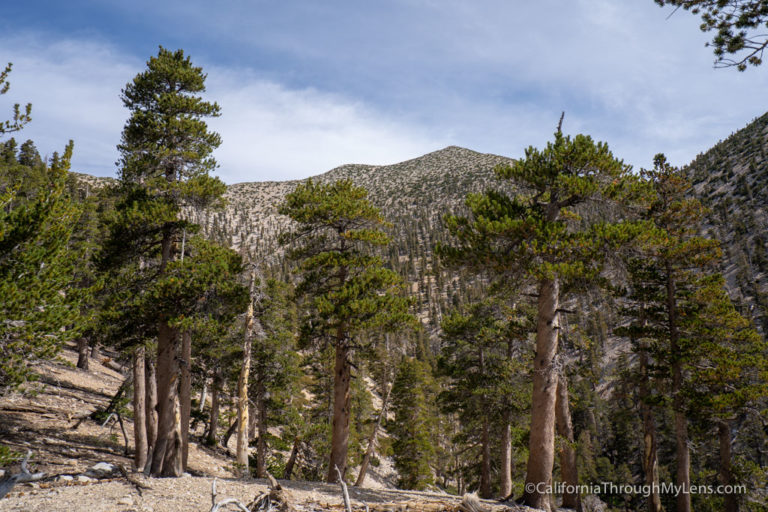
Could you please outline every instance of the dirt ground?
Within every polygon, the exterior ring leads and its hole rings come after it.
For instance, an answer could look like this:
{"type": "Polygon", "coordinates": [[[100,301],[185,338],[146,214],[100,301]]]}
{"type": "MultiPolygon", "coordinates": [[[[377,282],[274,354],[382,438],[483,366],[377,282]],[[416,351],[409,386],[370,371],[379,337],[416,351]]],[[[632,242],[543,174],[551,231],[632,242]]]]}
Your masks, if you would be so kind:
{"type": "MultiPolygon", "coordinates": [[[[176,512],[207,511],[211,509],[211,485],[215,477],[217,481],[217,501],[227,498],[236,498],[246,504],[269,489],[266,481],[234,478],[231,458],[222,449],[216,450],[190,442],[188,476],[172,479],[155,479],[132,475],[149,487],[141,493],[124,478],[88,479],[81,476],[92,466],[100,462],[119,464],[130,469],[132,461],[125,451],[125,442],[119,423],[113,421],[104,426],[90,419],[79,421],[95,410],[106,406],[125,378],[120,372],[114,370],[107,353],[99,360],[91,359],[89,372],[75,368],[77,357],[73,347],[68,347],[57,361],[43,363],[37,369],[41,376],[32,393],[16,393],[0,398],[0,443],[18,453],[33,452],[29,468],[34,472],[45,471],[47,478],[38,482],[17,485],[0,503],[1,511],[176,512]]],[[[457,510],[461,498],[441,494],[384,489],[371,478],[376,489],[349,488],[354,510],[365,510],[365,504],[372,510],[447,510],[457,510]]],[[[343,510],[340,486],[315,482],[281,481],[285,498],[293,505],[295,511],[343,510]]],[[[520,508],[511,509],[486,500],[483,505],[489,510],[524,510],[520,508]]],[[[124,419],[130,454],[132,449],[132,421],[124,419]]],[[[12,467],[6,470],[15,473],[19,467],[12,467]]]]}

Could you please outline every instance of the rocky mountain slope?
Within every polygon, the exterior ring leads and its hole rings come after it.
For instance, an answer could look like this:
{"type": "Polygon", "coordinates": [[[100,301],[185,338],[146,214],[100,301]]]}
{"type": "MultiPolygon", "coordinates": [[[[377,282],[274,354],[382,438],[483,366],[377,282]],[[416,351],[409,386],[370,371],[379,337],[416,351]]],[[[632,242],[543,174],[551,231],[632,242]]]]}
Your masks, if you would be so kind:
{"type": "Polygon", "coordinates": [[[740,304],[743,312],[749,314],[763,332],[768,332],[768,112],[697,157],[687,168],[696,195],[709,209],[707,231],[722,242],[724,256],[723,269],[732,298],[740,304]]]}
{"type": "MultiPolygon", "coordinates": [[[[377,166],[353,164],[339,167],[311,179],[320,182],[331,182],[341,179],[350,179],[367,189],[371,200],[392,224],[393,245],[389,249],[389,263],[402,274],[411,285],[410,291],[420,299],[420,315],[425,322],[435,323],[453,294],[460,293],[462,284],[433,273],[432,249],[445,235],[441,217],[448,212],[461,211],[467,193],[480,192],[490,187],[503,186],[495,179],[493,169],[498,165],[511,162],[511,158],[475,152],[467,149],[451,146],[415,159],[388,166],[377,166]]],[[[229,186],[226,194],[227,206],[223,211],[190,212],[190,216],[201,225],[206,235],[224,244],[235,248],[248,255],[251,260],[287,270],[277,238],[279,233],[289,228],[289,220],[277,213],[277,206],[300,181],[239,183],[229,186]]]]}

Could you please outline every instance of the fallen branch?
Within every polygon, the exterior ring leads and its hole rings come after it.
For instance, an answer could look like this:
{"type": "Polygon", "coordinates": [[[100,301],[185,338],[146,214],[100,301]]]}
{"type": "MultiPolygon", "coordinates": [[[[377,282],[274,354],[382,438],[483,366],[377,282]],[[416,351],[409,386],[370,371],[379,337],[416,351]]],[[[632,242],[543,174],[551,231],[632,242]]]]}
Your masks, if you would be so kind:
{"type": "Polygon", "coordinates": [[[269,471],[266,471],[266,474],[269,481],[269,485],[271,490],[276,491],[282,490],[281,486],[274,477],[269,471]]]}
{"type": "Polygon", "coordinates": [[[17,483],[30,482],[37,481],[45,478],[45,473],[41,472],[32,474],[29,470],[27,465],[28,461],[32,454],[32,451],[27,451],[25,457],[21,463],[21,473],[11,476],[7,476],[0,480],[0,499],[4,497],[17,483]]]}
{"type": "Polygon", "coordinates": [[[121,416],[119,412],[115,411],[116,412],[111,412],[107,418],[101,426],[104,427],[114,418],[117,418],[124,438],[124,454],[127,456],[129,453],[129,443],[127,435],[123,421],[121,416]]]}
{"type": "Polygon", "coordinates": [[[228,498],[223,500],[219,502],[216,502],[217,491],[216,486],[216,478],[213,479],[212,485],[211,496],[212,506],[209,512],[217,512],[228,505],[233,505],[243,512],[250,512],[247,506],[238,500],[234,498],[228,498]]]}
{"type": "Polygon", "coordinates": [[[337,465],[335,467],[342,490],[343,499],[346,512],[352,512],[352,510],[349,496],[347,486],[344,480],[340,470],[337,465]]]}

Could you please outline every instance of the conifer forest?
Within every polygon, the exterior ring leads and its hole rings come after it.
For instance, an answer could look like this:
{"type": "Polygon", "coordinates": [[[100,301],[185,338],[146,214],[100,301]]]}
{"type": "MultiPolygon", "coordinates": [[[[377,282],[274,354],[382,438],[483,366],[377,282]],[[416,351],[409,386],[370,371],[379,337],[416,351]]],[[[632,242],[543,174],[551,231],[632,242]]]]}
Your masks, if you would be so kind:
{"type": "MultiPolygon", "coordinates": [[[[118,92],[124,117],[113,178],[71,165],[80,148],[63,133],[59,150],[45,156],[25,134],[37,121],[38,106],[26,103],[11,62],[0,75],[0,509],[5,510],[487,511],[768,511],[768,117],[756,101],[755,119],[681,166],[661,153],[647,155],[653,166],[632,167],[603,138],[577,132],[569,111],[551,120],[550,137],[509,149],[514,158],[452,146],[390,165],[347,164],[306,179],[225,183],[218,175],[217,149],[226,142],[214,126],[229,114],[208,91],[218,69],[204,69],[191,51],[160,46],[118,92]]],[[[687,21],[697,19],[715,57],[716,73],[764,74],[766,1],[654,0],[687,21]]]]}

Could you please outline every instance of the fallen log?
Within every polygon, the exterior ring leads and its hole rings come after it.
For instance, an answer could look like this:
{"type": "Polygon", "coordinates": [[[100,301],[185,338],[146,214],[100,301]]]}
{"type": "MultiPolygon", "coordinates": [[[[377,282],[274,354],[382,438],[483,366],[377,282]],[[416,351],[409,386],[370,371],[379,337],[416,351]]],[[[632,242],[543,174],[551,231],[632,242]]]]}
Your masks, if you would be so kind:
{"type": "Polygon", "coordinates": [[[41,480],[46,477],[45,473],[39,472],[34,474],[30,472],[27,465],[28,461],[32,454],[29,450],[21,463],[21,473],[14,475],[6,475],[0,482],[0,499],[2,499],[17,483],[30,482],[41,480]]]}

